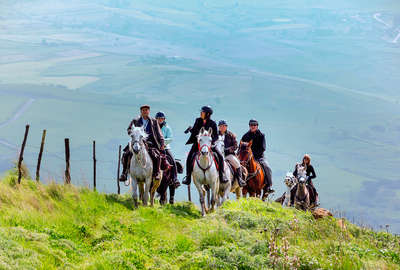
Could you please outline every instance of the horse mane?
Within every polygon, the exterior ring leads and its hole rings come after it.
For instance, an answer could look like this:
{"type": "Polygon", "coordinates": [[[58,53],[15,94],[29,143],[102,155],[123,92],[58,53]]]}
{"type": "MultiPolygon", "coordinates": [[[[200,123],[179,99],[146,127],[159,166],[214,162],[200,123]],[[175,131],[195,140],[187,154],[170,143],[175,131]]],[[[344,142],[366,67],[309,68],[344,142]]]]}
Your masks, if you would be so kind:
{"type": "Polygon", "coordinates": [[[242,142],[241,140],[239,147],[239,151],[247,150],[248,147],[248,151],[252,152],[251,148],[247,146],[249,146],[249,143],[247,142],[242,142]]]}
{"type": "Polygon", "coordinates": [[[146,139],[148,138],[148,134],[144,131],[143,127],[134,127],[132,133],[137,132],[146,139]]]}

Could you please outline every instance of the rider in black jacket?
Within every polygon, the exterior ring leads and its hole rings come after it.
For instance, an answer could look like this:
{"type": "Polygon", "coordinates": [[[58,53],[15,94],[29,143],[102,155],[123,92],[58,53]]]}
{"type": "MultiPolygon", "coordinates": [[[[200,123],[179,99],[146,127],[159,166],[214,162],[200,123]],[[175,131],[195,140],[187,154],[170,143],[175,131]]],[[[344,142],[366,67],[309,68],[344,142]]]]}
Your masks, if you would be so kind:
{"type": "Polygon", "coordinates": [[[263,191],[271,193],[275,191],[271,189],[272,185],[272,172],[268,164],[264,158],[264,153],[266,149],[266,143],[265,136],[258,128],[258,121],[253,119],[249,120],[249,131],[243,135],[241,141],[248,142],[252,141],[251,149],[253,153],[254,157],[260,164],[263,168],[265,173],[265,181],[266,185],[263,191]]]}
{"type": "MultiPolygon", "coordinates": [[[[189,139],[185,144],[192,144],[192,147],[188,155],[186,163],[186,179],[181,182],[184,184],[189,185],[191,182],[191,175],[193,168],[193,161],[194,155],[198,150],[198,145],[197,136],[203,126],[207,130],[211,128],[212,130],[212,145],[218,140],[218,133],[217,126],[216,122],[211,119],[210,118],[213,112],[212,108],[208,106],[203,106],[201,110],[201,116],[195,120],[194,126],[191,128],[189,128],[191,134],[189,139]]],[[[217,147],[212,147],[212,151],[216,153],[218,157],[219,178],[221,182],[225,183],[229,180],[224,176],[224,159],[222,154],[215,148],[217,147]]]]}

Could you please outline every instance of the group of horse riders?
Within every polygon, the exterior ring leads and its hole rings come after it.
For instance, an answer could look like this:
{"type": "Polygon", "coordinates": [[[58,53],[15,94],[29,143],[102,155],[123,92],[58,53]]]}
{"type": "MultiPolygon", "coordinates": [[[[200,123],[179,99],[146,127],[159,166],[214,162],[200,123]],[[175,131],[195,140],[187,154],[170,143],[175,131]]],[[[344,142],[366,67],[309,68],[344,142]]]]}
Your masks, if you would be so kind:
{"type": "MultiPolygon", "coordinates": [[[[186,130],[185,133],[191,133],[186,145],[192,145],[186,161],[186,176],[182,183],[190,186],[194,160],[199,148],[197,137],[203,127],[206,130],[212,130],[211,134],[212,140],[212,150],[217,157],[216,162],[218,165],[219,178],[222,183],[229,182],[224,172],[225,160],[232,164],[240,164],[236,152],[238,145],[235,134],[227,129],[228,125],[224,119],[218,122],[218,128],[215,121],[211,119],[214,110],[209,106],[202,106],[200,113],[200,117],[196,119],[194,125],[186,130]],[[224,153],[222,153],[213,144],[222,136],[224,143],[224,153]],[[229,162],[235,160],[238,162],[229,162]]],[[[177,167],[170,148],[170,144],[172,140],[172,131],[166,120],[166,115],[162,112],[158,112],[153,119],[150,115],[150,105],[144,105],[140,107],[140,117],[133,119],[130,123],[127,130],[129,136],[133,127],[142,127],[147,135],[146,146],[153,163],[153,177],[157,180],[161,180],[161,159],[163,155],[167,155],[172,163],[173,172],[172,181],[176,188],[180,186],[177,175],[177,167]]],[[[265,136],[259,129],[259,125],[257,120],[251,119],[249,122],[249,130],[242,137],[241,142],[247,143],[251,142],[251,150],[255,159],[261,166],[264,172],[264,180],[265,184],[263,188],[264,192],[268,194],[273,193],[272,186],[272,171],[264,157],[264,153],[266,149],[266,141],[265,136]]],[[[313,167],[310,162],[311,160],[309,155],[305,155],[303,159],[302,163],[297,164],[293,175],[297,177],[298,166],[302,166],[306,171],[307,181],[311,188],[311,197],[316,201],[318,195],[312,182],[316,175],[313,167]]],[[[123,170],[119,181],[126,181],[129,172],[130,160],[133,154],[129,150],[127,145],[124,149],[122,158],[123,170]]],[[[233,167],[235,178],[241,188],[246,185],[246,179],[242,179],[242,170],[240,166],[233,167]]],[[[290,197],[294,196],[293,192],[290,197]]]]}

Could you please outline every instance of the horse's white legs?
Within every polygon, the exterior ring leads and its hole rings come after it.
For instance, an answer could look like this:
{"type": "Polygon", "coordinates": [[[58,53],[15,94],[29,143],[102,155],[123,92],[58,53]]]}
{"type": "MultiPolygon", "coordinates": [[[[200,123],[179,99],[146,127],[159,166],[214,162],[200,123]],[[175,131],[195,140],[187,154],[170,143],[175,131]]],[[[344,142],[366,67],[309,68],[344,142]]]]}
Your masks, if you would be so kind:
{"type": "Polygon", "coordinates": [[[208,187],[206,188],[207,202],[207,208],[210,209],[210,204],[211,206],[210,199],[210,188],[208,187]]]}
{"type": "Polygon", "coordinates": [[[136,179],[134,179],[131,175],[130,177],[131,187],[133,202],[134,200],[134,207],[137,208],[138,206],[138,198],[137,187],[137,183],[136,179]]]}
{"type": "Polygon", "coordinates": [[[214,211],[215,209],[216,200],[218,191],[218,183],[219,185],[218,180],[216,183],[212,183],[214,184],[210,187],[211,197],[211,207],[210,211],[214,211]]]}
{"type": "Polygon", "coordinates": [[[146,179],[144,187],[143,201],[143,205],[146,206],[147,206],[149,199],[150,188],[152,179],[151,177],[150,177],[146,179]]]}
{"type": "Polygon", "coordinates": [[[194,181],[194,183],[199,193],[199,199],[201,207],[202,216],[204,217],[207,211],[205,203],[205,192],[201,184],[196,181],[194,181]]]}

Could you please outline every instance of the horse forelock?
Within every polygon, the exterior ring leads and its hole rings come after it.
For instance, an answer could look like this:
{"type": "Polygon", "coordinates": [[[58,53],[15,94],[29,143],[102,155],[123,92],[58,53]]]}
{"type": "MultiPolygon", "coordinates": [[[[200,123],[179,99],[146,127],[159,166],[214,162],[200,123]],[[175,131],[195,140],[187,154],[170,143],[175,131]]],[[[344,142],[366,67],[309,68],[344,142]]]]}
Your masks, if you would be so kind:
{"type": "Polygon", "coordinates": [[[134,127],[132,131],[132,136],[135,137],[133,136],[137,137],[135,136],[141,136],[145,139],[147,139],[148,135],[144,130],[142,127],[134,127]]]}

